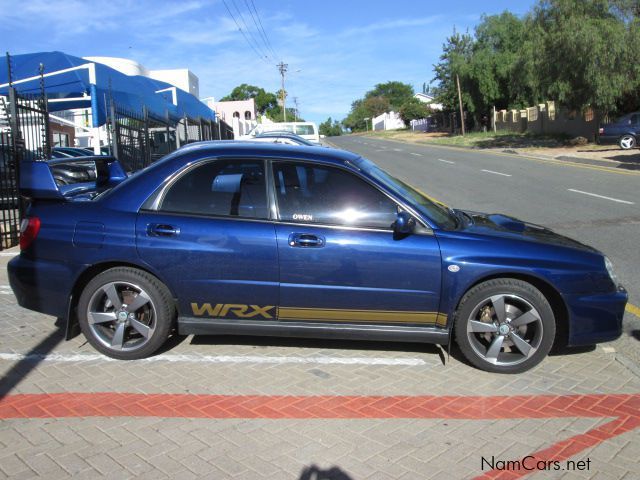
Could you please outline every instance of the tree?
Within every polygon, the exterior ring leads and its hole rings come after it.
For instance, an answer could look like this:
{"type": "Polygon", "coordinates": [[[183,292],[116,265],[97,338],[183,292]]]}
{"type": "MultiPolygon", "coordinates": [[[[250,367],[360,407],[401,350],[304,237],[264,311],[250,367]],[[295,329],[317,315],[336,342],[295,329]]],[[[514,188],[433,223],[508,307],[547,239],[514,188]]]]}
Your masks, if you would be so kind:
{"type": "Polygon", "coordinates": [[[386,83],[376,85],[375,88],[365,93],[364,98],[356,100],[352,104],[350,112],[342,122],[345,127],[353,131],[358,131],[367,130],[367,121],[365,118],[371,119],[385,112],[392,110],[398,110],[401,105],[413,97],[413,88],[409,85],[396,81],[391,81],[386,83]]]}
{"type": "Polygon", "coordinates": [[[400,107],[399,112],[400,116],[405,124],[405,125],[409,126],[411,120],[415,120],[425,118],[429,115],[429,111],[426,105],[423,102],[413,97],[406,102],[400,107]]]}
{"type": "Polygon", "coordinates": [[[617,8],[607,0],[545,0],[538,3],[527,18],[530,52],[534,51],[538,53],[531,61],[535,78],[532,84],[535,100],[553,99],[570,108],[579,110],[591,106],[602,112],[615,110],[621,97],[637,91],[640,84],[637,74],[637,62],[633,60],[637,54],[637,46],[632,43],[636,34],[637,18],[625,21],[621,14],[633,15],[635,10],[627,6],[627,2],[617,2],[617,8]]]}
{"type": "Polygon", "coordinates": [[[398,81],[390,81],[385,83],[376,85],[373,90],[370,91],[365,94],[365,100],[374,97],[381,97],[386,98],[392,110],[397,110],[414,95],[414,90],[412,86],[398,81]]]}
{"type": "Polygon", "coordinates": [[[461,84],[466,88],[462,88],[463,94],[463,103],[468,107],[473,105],[470,92],[474,90],[473,85],[469,82],[464,82],[469,76],[469,67],[473,49],[473,39],[469,33],[461,34],[454,29],[453,34],[447,38],[443,46],[443,52],[440,57],[440,62],[434,66],[435,75],[434,81],[438,82],[437,86],[434,90],[436,101],[442,104],[447,110],[456,111],[458,102],[456,82],[456,74],[461,78],[461,84]]]}
{"type": "Polygon", "coordinates": [[[231,93],[220,100],[223,101],[232,101],[254,99],[256,105],[256,109],[259,114],[265,114],[271,109],[277,106],[277,98],[274,93],[268,92],[261,88],[256,86],[245,84],[241,84],[233,89],[231,93]]]}
{"type": "Polygon", "coordinates": [[[338,121],[333,121],[330,116],[326,121],[321,123],[319,126],[319,133],[328,137],[331,136],[340,136],[342,133],[342,129],[338,121]]]}

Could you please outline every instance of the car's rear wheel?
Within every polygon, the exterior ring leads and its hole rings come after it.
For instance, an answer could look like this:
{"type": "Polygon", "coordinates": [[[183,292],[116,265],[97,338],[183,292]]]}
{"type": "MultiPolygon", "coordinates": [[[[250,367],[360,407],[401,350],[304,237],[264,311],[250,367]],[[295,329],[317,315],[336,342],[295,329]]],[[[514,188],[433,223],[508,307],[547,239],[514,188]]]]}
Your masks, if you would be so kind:
{"type": "Polygon", "coordinates": [[[543,294],[531,284],[517,279],[506,278],[487,281],[475,286],[466,293],[459,304],[454,325],[456,340],[465,358],[473,365],[483,370],[499,373],[518,373],[528,370],[544,359],[552,347],[556,330],[555,320],[552,308],[543,294]]]}
{"type": "Polygon", "coordinates": [[[175,309],[168,289],[155,277],[143,271],[126,267],[116,267],[101,273],[92,279],[83,290],[78,303],[78,319],[82,332],[94,348],[108,356],[123,360],[144,358],[155,352],[168,338],[173,321],[175,309]]]}
{"type": "Polygon", "coordinates": [[[629,134],[625,134],[620,138],[619,143],[620,148],[626,150],[635,148],[636,144],[636,139],[633,135],[629,134]]]}

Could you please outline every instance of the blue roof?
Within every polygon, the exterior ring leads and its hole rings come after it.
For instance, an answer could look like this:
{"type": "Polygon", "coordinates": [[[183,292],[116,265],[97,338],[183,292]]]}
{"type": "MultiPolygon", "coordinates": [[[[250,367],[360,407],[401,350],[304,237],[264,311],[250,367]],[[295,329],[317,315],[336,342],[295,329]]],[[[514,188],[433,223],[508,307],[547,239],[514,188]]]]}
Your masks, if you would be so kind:
{"type": "MultiPolygon", "coordinates": [[[[102,126],[106,121],[106,105],[110,95],[117,105],[132,112],[141,114],[145,105],[151,115],[163,118],[167,115],[174,121],[185,116],[193,118],[215,119],[215,112],[189,93],[176,87],[178,105],[173,105],[171,91],[156,93],[157,91],[175,87],[167,83],[142,76],[129,76],[103,64],[88,61],[82,58],[55,51],[16,55],[11,57],[12,69],[12,78],[14,82],[19,80],[39,75],[39,64],[44,65],[44,73],[51,73],[91,63],[95,64],[96,81],[95,85],[98,123],[102,126]]],[[[77,98],[91,95],[91,86],[88,69],[78,69],[44,78],[46,92],[49,99],[77,98]]],[[[92,107],[89,98],[71,101],[49,103],[50,111],[92,107]]],[[[36,94],[40,92],[40,78],[30,81],[13,85],[19,93],[36,94]]],[[[7,69],[0,69],[0,85],[8,82],[7,69]]],[[[8,87],[0,88],[0,95],[7,95],[8,87]]]]}

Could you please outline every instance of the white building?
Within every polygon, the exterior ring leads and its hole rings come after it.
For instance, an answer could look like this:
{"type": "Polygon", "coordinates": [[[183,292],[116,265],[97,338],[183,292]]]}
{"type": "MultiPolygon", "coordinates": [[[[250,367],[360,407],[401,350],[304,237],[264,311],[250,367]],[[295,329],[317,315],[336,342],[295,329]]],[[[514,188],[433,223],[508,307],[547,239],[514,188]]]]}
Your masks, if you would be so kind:
{"type": "Polygon", "coordinates": [[[393,130],[406,128],[406,126],[398,113],[393,111],[389,112],[386,112],[372,119],[372,130],[393,130]]]}
{"type": "Polygon", "coordinates": [[[168,83],[199,98],[199,79],[195,74],[186,68],[180,69],[149,70],[144,66],[137,62],[129,59],[116,57],[82,57],[89,61],[104,64],[126,75],[140,75],[168,83]]]}
{"type": "Polygon", "coordinates": [[[202,100],[207,106],[216,112],[216,115],[232,127],[236,138],[249,132],[257,123],[255,100],[251,98],[247,100],[231,101],[218,101],[217,103],[213,97],[209,97],[202,100]]]}
{"type": "Polygon", "coordinates": [[[427,104],[430,109],[434,111],[443,111],[443,105],[435,102],[435,97],[427,94],[421,93],[417,93],[413,96],[423,103],[427,104]]]}

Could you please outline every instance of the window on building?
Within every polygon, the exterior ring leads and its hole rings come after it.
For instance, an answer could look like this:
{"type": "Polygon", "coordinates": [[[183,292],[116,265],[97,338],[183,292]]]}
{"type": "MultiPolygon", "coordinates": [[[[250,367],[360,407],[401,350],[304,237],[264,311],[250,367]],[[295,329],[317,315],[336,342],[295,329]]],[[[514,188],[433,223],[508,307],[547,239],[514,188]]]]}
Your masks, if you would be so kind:
{"type": "Polygon", "coordinates": [[[233,117],[236,118],[240,118],[240,113],[237,111],[236,110],[233,114],[233,117]]]}
{"type": "Polygon", "coordinates": [[[57,132],[53,132],[53,146],[56,147],[68,147],[69,145],[69,136],[67,133],[57,132]]]}
{"type": "Polygon", "coordinates": [[[250,120],[252,119],[252,115],[250,111],[245,111],[245,112],[244,116],[245,120],[250,120]]]}

